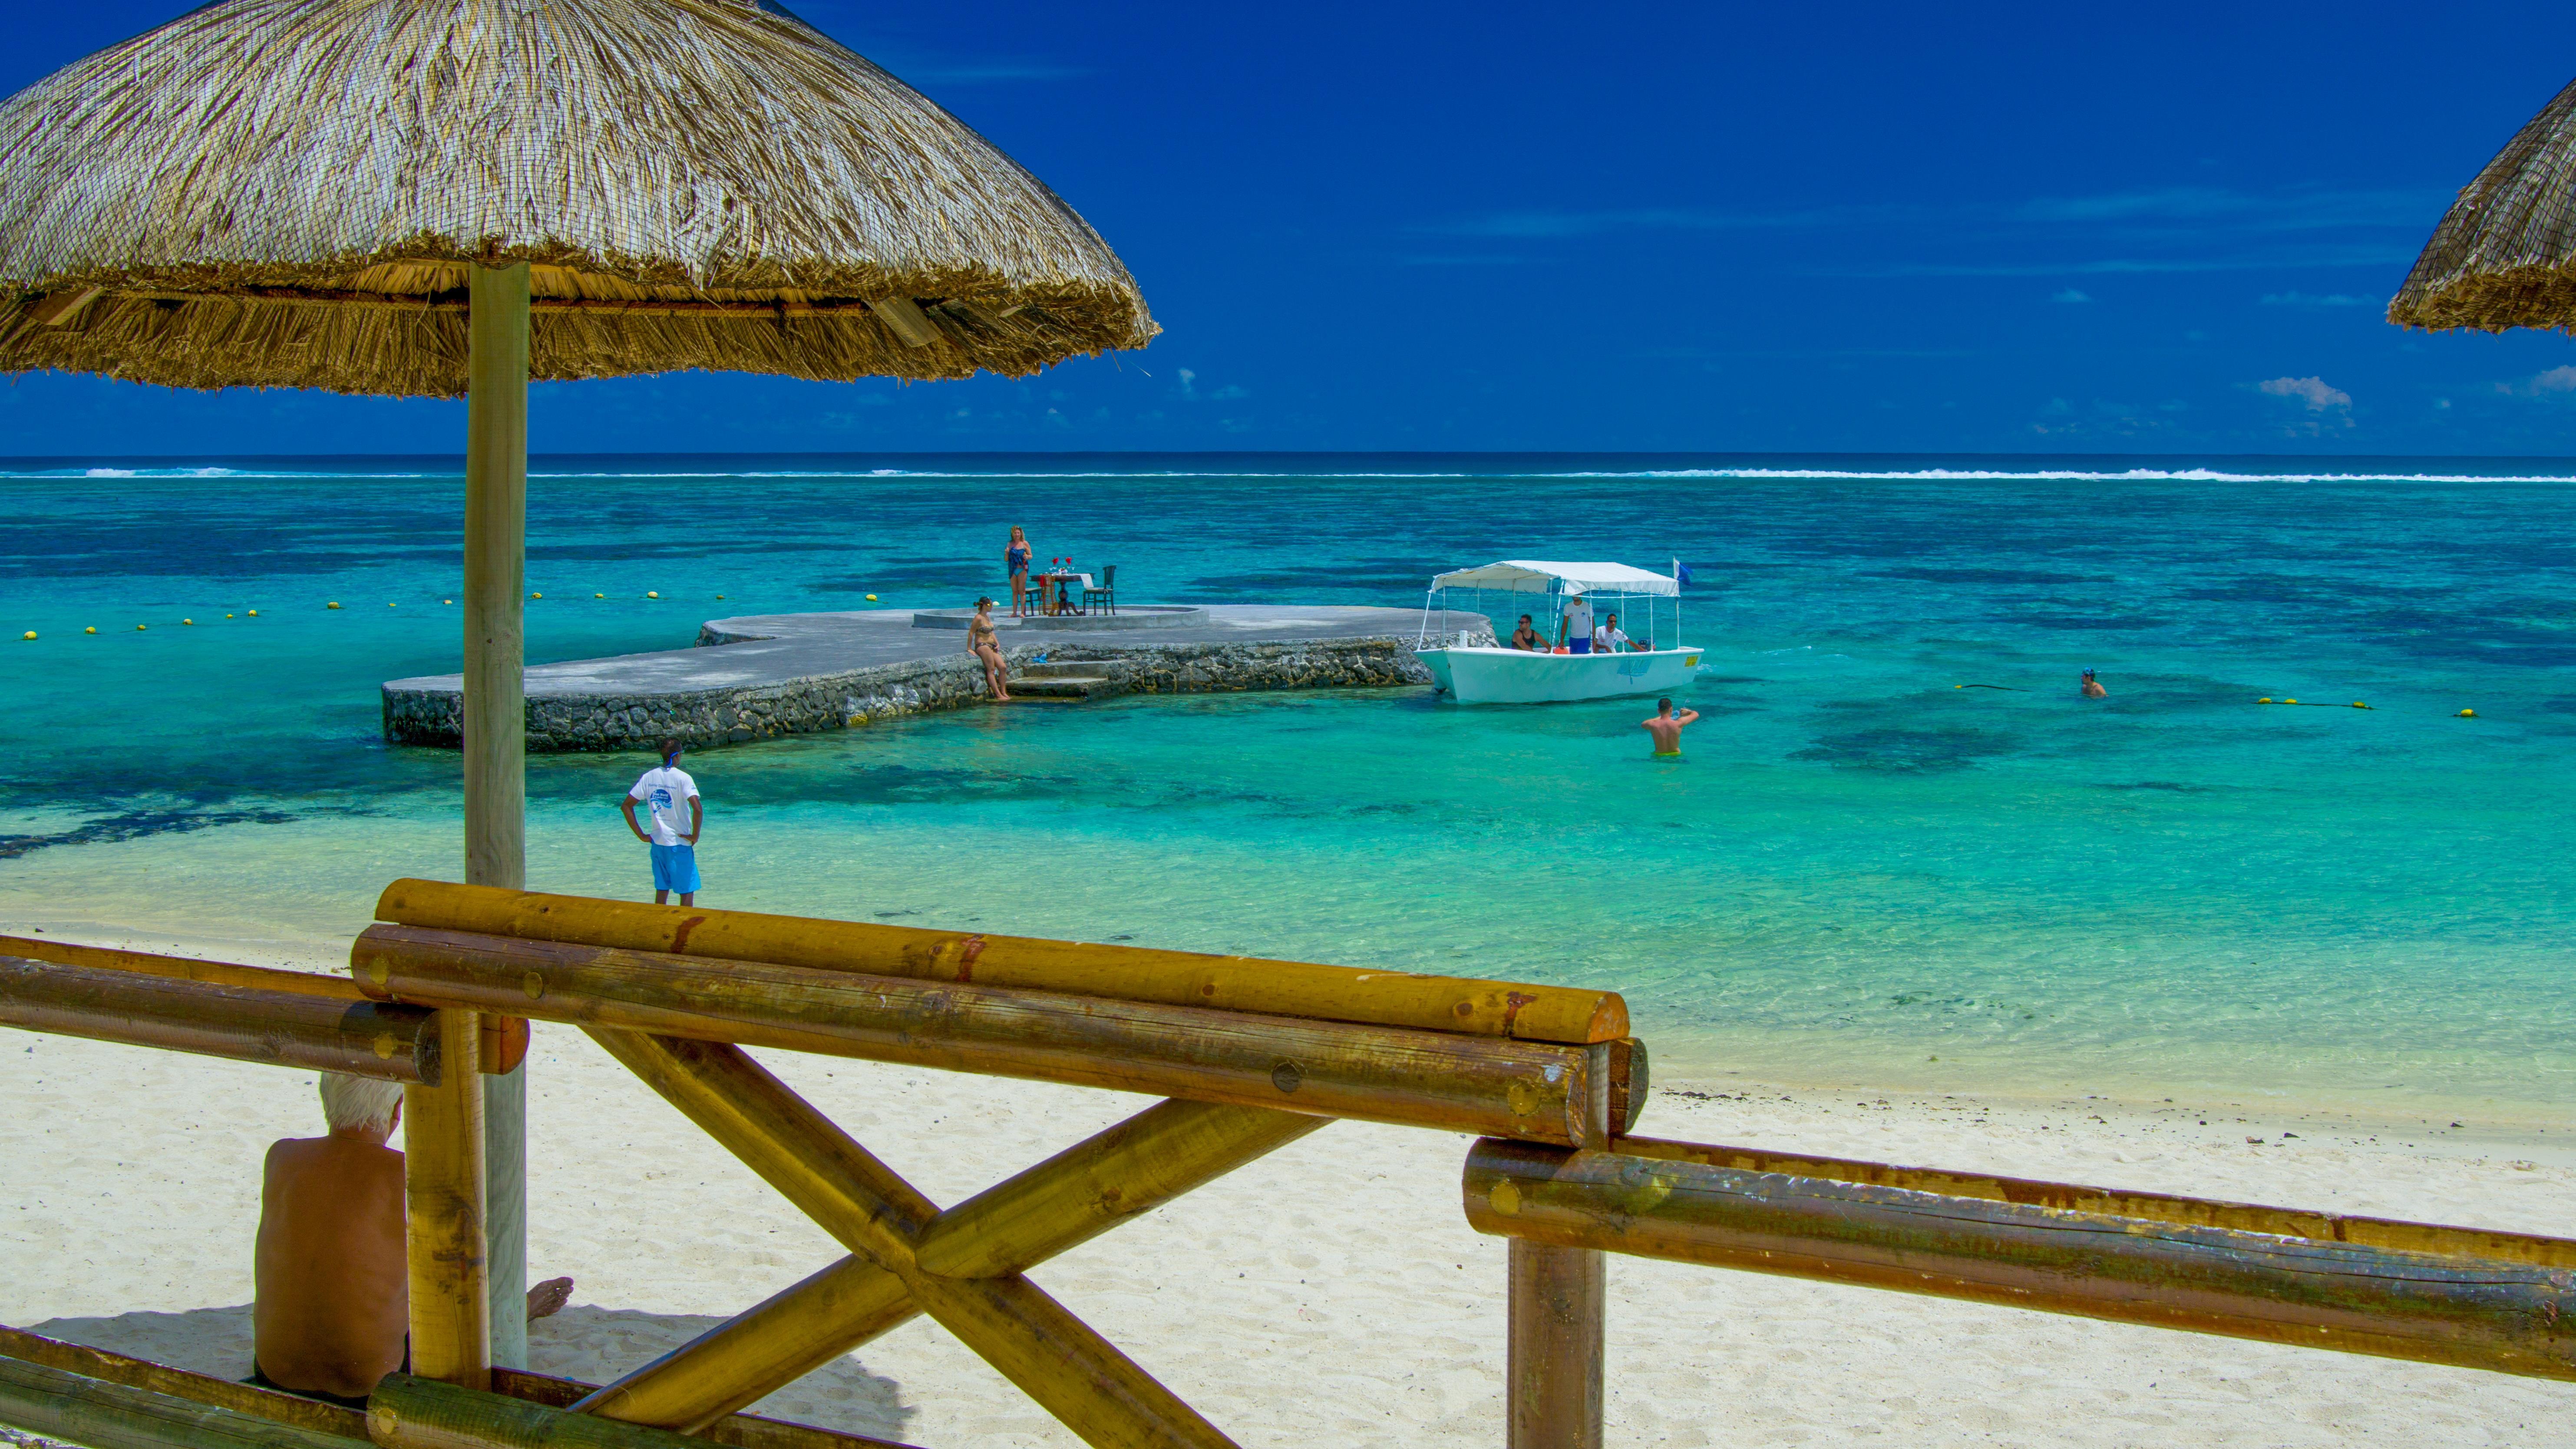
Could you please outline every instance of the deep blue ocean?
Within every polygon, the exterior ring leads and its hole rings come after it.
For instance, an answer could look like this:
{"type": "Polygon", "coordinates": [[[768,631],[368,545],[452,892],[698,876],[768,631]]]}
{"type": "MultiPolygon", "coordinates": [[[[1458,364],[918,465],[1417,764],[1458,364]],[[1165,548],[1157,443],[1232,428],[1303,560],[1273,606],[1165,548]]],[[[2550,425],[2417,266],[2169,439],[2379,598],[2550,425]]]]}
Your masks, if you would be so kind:
{"type": "MultiPolygon", "coordinates": [[[[1466,710],[1416,690],[1175,698],[959,713],[693,756],[709,809],[703,903],[1621,987],[1665,1073],[1954,1091],[2257,1092],[2409,1117],[2432,1109],[2539,1122],[2576,1106],[2576,854],[2569,837],[2576,696],[2576,459],[1022,455],[969,457],[539,458],[531,472],[529,652],[537,662],[687,645],[706,618],[788,610],[953,606],[996,588],[1007,526],[1024,525],[1040,557],[1117,566],[1124,601],[1417,604],[1435,571],[1512,556],[1689,565],[1685,634],[1709,652],[1683,766],[1649,764],[1637,702],[1466,710]],[[2111,698],[2077,697],[2089,665],[2111,698]]],[[[327,955],[396,874],[457,875],[457,757],[380,740],[377,684],[457,668],[460,480],[454,459],[0,462],[0,622],[8,707],[0,722],[0,925],[184,943],[266,942],[327,955]]],[[[641,757],[547,757],[530,766],[532,885],[643,898],[650,881],[614,807],[641,757]]]]}

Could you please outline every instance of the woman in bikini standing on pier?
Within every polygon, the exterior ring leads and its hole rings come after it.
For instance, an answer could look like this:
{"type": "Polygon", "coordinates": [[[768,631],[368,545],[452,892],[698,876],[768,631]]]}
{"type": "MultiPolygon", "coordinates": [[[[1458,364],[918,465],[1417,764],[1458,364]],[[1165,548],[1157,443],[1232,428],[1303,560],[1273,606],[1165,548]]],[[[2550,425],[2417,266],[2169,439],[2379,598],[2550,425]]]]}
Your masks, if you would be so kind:
{"type": "Polygon", "coordinates": [[[969,626],[969,652],[982,662],[991,696],[996,702],[1008,702],[1011,697],[1007,692],[1007,667],[998,645],[997,629],[989,615],[993,602],[988,596],[979,598],[969,626]]]}

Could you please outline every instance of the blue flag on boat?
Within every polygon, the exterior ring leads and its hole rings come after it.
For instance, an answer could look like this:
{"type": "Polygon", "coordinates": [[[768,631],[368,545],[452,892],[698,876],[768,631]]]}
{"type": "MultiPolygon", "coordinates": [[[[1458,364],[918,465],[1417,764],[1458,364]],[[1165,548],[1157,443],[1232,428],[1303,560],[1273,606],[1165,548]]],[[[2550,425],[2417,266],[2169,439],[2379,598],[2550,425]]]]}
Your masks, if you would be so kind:
{"type": "Polygon", "coordinates": [[[1674,576],[1678,585],[1687,586],[1692,582],[1692,576],[1690,570],[1677,559],[1674,563],[1674,576]]]}

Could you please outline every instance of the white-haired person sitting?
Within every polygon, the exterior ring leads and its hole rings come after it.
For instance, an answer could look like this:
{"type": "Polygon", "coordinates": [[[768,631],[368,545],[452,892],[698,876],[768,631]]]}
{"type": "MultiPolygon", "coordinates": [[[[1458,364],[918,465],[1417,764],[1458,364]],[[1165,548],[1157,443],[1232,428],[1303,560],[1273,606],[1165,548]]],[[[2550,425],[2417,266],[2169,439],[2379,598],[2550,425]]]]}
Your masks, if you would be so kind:
{"type": "MultiPolygon", "coordinates": [[[[266,1155],[255,1259],[255,1384],[359,1408],[382,1376],[407,1366],[407,1289],[403,1154],[386,1145],[400,1118],[404,1090],[397,1083],[324,1072],[319,1085],[329,1136],[277,1141],[266,1155]]],[[[567,1302],[573,1279],[558,1278],[529,1289],[526,1312],[531,1320],[550,1315],[567,1302]]]]}

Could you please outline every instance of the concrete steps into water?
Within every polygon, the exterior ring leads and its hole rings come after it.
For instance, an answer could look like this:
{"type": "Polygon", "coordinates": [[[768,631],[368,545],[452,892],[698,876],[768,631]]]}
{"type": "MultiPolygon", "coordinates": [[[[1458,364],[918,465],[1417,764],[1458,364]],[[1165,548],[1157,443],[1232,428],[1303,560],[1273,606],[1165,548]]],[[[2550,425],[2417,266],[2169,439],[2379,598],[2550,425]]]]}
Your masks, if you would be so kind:
{"type": "Polygon", "coordinates": [[[1068,661],[1021,664],[1009,677],[1009,688],[1013,696],[1077,700],[1090,699],[1095,693],[1124,692],[1124,684],[1114,666],[1103,661],[1068,661]]]}

